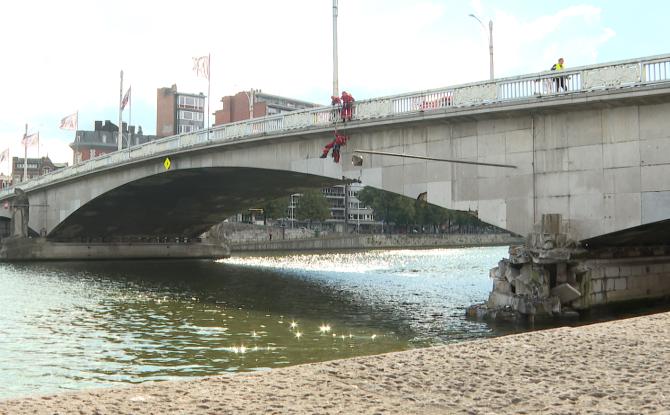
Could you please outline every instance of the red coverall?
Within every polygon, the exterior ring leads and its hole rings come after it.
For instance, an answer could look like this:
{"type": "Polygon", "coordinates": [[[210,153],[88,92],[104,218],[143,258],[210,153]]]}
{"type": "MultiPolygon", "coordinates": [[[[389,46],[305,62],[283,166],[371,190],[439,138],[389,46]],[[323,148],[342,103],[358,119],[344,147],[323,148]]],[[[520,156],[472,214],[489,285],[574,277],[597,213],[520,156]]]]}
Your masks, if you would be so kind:
{"type": "Polygon", "coordinates": [[[335,139],[324,147],[322,156],[319,158],[326,158],[331,148],[332,148],[332,156],[335,163],[339,163],[340,157],[340,147],[347,144],[346,143],[349,137],[345,135],[335,132],[335,139]]]}
{"type": "Polygon", "coordinates": [[[352,117],[352,104],[354,100],[353,96],[345,91],[343,91],[341,99],[342,103],[341,116],[343,121],[347,120],[351,121],[352,117]]]}

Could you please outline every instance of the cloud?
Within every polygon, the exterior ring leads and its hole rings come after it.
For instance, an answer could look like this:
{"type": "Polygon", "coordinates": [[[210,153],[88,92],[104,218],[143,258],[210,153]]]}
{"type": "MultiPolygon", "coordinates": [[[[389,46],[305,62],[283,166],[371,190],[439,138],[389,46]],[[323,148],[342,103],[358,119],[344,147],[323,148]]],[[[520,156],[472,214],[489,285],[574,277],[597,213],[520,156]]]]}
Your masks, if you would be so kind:
{"type": "Polygon", "coordinates": [[[601,20],[602,9],[587,5],[569,6],[551,14],[536,17],[530,20],[525,20],[501,10],[497,10],[495,20],[497,29],[497,53],[500,57],[498,66],[503,74],[508,75],[548,70],[559,57],[565,57],[567,66],[579,66],[597,63],[598,49],[615,35],[615,31],[602,25],[601,20]]]}

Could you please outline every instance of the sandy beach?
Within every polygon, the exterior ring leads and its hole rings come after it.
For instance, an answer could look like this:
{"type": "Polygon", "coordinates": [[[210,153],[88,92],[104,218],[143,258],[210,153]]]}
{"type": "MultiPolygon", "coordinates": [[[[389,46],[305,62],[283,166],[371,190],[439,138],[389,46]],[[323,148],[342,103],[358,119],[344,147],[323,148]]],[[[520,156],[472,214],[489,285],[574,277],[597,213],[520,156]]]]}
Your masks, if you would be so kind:
{"type": "Polygon", "coordinates": [[[226,375],[190,381],[150,383],[126,388],[88,390],[74,393],[0,401],[0,414],[446,414],[457,413],[480,414],[570,414],[581,413],[604,414],[670,414],[670,313],[658,314],[573,328],[561,328],[395,353],[296,366],[259,373],[226,375]]]}

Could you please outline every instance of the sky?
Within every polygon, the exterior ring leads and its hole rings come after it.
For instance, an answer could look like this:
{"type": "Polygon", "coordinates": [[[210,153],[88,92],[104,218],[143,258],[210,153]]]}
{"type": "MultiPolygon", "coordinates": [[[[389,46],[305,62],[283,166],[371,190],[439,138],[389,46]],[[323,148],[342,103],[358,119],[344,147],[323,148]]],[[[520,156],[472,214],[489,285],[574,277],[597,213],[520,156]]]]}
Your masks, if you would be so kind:
{"type": "MultiPolygon", "coordinates": [[[[79,129],[93,130],[95,120],[118,122],[120,71],[124,71],[123,92],[132,85],[132,105],[124,111],[123,120],[142,127],[145,134],[156,134],[156,89],[176,84],[180,92],[208,94],[208,80],[196,76],[191,58],[211,54],[211,113],[221,108],[221,97],[254,88],[264,92],[329,105],[333,82],[332,51],[332,0],[201,0],[152,2],[132,0],[25,0],[3,3],[3,21],[0,25],[2,64],[0,68],[3,96],[0,102],[0,153],[9,147],[11,156],[23,157],[24,149],[20,142],[28,124],[28,134],[40,132],[40,145],[28,149],[28,157],[48,156],[55,162],[71,162],[74,132],[58,129],[61,118],[79,111],[79,129]]],[[[488,30],[468,14],[473,14],[486,24],[493,21],[495,78],[546,71],[562,56],[570,67],[669,53],[665,31],[670,2],[655,0],[638,3],[610,0],[556,1],[504,0],[338,0],[338,85],[358,100],[487,80],[489,76],[488,30]]],[[[1,163],[0,172],[9,173],[9,163],[1,163]]]]}

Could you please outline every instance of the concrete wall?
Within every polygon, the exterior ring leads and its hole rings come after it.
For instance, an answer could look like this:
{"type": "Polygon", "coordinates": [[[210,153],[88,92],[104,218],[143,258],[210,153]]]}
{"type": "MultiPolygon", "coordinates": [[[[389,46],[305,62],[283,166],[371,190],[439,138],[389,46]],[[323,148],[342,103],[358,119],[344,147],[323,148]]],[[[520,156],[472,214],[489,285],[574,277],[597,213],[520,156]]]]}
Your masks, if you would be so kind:
{"type": "Polygon", "coordinates": [[[481,246],[488,246],[517,244],[522,242],[519,238],[506,234],[453,234],[440,236],[387,235],[333,236],[308,239],[279,240],[245,243],[235,243],[230,245],[231,251],[235,252],[244,251],[267,251],[278,250],[282,251],[303,250],[329,250],[352,249],[399,248],[405,247],[422,248],[481,246]]]}
{"type": "Polygon", "coordinates": [[[198,259],[225,258],[230,256],[230,250],[227,246],[220,243],[138,243],[134,244],[120,243],[106,243],[102,244],[90,243],[86,244],[70,243],[56,243],[48,241],[43,238],[4,238],[0,244],[0,261],[87,260],[149,259],[198,259]]]}
{"type": "Polygon", "coordinates": [[[416,198],[421,192],[427,192],[428,202],[452,209],[477,211],[480,219],[522,235],[529,233],[543,213],[560,213],[565,220],[564,230],[571,238],[579,240],[660,220],[670,218],[670,133],[670,103],[590,109],[567,109],[549,113],[537,111],[514,114],[504,117],[430,125],[402,127],[356,135],[349,144],[356,148],[440,158],[515,165],[516,169],[458,164],[377,155],[367,156],[362,170],[346,164],[344,174],[349,177],[360,175],[363,183],[416,198]]]}
{"type": "Polygon", "coordinates": [[[657,298],[670,295],[670,257],[625,259],[602,259],[585,261],[582,265],[590,270],[582,276],[579,289],[583,294],[582,298],[574,304],[579,308],[588,308],[589,306],[602,305],[623,301],[640,299],[657,298]]]}

